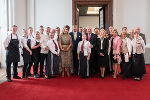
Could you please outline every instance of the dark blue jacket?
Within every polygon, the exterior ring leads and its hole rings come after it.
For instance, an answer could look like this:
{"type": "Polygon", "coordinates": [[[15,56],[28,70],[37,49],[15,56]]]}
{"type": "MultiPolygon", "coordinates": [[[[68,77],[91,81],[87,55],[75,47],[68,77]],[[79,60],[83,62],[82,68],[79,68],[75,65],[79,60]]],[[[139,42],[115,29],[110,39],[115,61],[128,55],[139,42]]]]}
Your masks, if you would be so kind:
{"type": "Polygon", "coordinates": [[[82,42],[82,34],[79,32],[77,32],[77,37],[75,41],[74,38],[74,32],[70,32],[71,38],[72,36],[72,41],[73,49],[77,49],[78,44],[81,40],[82,42]]]}

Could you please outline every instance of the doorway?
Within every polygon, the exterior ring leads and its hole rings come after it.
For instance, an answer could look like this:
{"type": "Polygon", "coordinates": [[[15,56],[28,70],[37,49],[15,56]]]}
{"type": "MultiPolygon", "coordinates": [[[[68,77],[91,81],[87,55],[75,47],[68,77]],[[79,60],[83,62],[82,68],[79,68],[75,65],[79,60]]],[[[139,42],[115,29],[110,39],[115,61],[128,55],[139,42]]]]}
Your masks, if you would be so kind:
{"type": "Polygon", "coordinates": [[[104,7],[100,7],[96,5],[91,6],[93,7],[85,6],[81,6],[83,7],[78,6],[77,11],[78,13],[77,14],[79,18],[77,18],[78,22],[77,23],[79,27],[86,27],[91,26],[93,28],[105,28],[105,11],[104,7]]]}
{"type": "MultiPolygon", "coordinates": [[[[88,7],[100,7],[99,12],[99,14],[95,15],[95,14],[91,16],[98,16],[99,18],[98,25],[94,27],[97,27],[102,28],[102,27],[107,30],[108,30],[108,27],[113,25],[113,0],[72,0],[72,24],[75,25],[75,24],[79,26],[78,27],[81,25],[79,16],[81,15],[80,13],[84,14],[81,9],[85,9],[83,11],[86,9],[88,9],[88,7]]],[[[87,15],[90,16],[92,15],[87,15]]]]}

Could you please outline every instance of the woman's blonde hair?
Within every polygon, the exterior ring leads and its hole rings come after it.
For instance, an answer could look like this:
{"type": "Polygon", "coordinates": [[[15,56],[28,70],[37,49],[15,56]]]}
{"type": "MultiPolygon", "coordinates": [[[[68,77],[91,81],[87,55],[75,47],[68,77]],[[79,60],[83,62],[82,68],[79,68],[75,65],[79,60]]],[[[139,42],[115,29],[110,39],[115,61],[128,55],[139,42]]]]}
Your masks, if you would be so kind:
{"type": "Polygon", "coordinates": [[[106,33],[105,29],[100,29],[100,33],[103,31],[106,35],[106,33]]]}
{"type": "Polygon", "coordinates": [[[113,29],[113,33],[116,32],[118,33],[117,29],[113,29]]]}

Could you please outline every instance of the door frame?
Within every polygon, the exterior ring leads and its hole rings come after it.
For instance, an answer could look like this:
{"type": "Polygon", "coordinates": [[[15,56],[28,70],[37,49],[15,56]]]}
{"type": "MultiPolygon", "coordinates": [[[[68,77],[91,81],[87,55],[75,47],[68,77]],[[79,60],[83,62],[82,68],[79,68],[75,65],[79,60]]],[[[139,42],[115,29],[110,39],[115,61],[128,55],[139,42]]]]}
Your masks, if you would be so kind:
{"type": "Polygon", "coordinates": [[[113,26],[113,0],[72,0],[72,25],[77,25],[78,24],[77,21],[77,7],[83,5],[91,5],[89,6],[94,5],[92,6],[96,5],[100,6],[105,7],[105,29],[108,29],[109,26],[113,26]]]}
{"type": "MultiPolygon", "coordinates": [[[[104,24],[103,28],[105,29],[105,25],[106,27],[105,22],[105,7],[103,7],[99,9],[99,27],[100,29],[100,23],[101,25],[100,21],[101,23],[100,19],[101,21],[100,13],[103,9],[103,26],[104,24]]],[[[101,26],[101,28],[102,28],[102,27],[101,26]]]]}

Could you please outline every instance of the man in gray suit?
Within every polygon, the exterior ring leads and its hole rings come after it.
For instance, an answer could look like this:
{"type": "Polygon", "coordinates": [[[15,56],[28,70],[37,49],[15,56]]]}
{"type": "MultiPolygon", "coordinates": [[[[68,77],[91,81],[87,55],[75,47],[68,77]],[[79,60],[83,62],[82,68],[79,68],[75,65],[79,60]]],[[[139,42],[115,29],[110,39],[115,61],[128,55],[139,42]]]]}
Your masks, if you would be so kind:
{"type": "Polygon", "coordinates": [[[141,33],[141,31],[140,27],[137,27],[135,31],[139,33],[139,36],[141,36],[145,43],[146,46],[146,41],[145,34],[141,33]]]}

